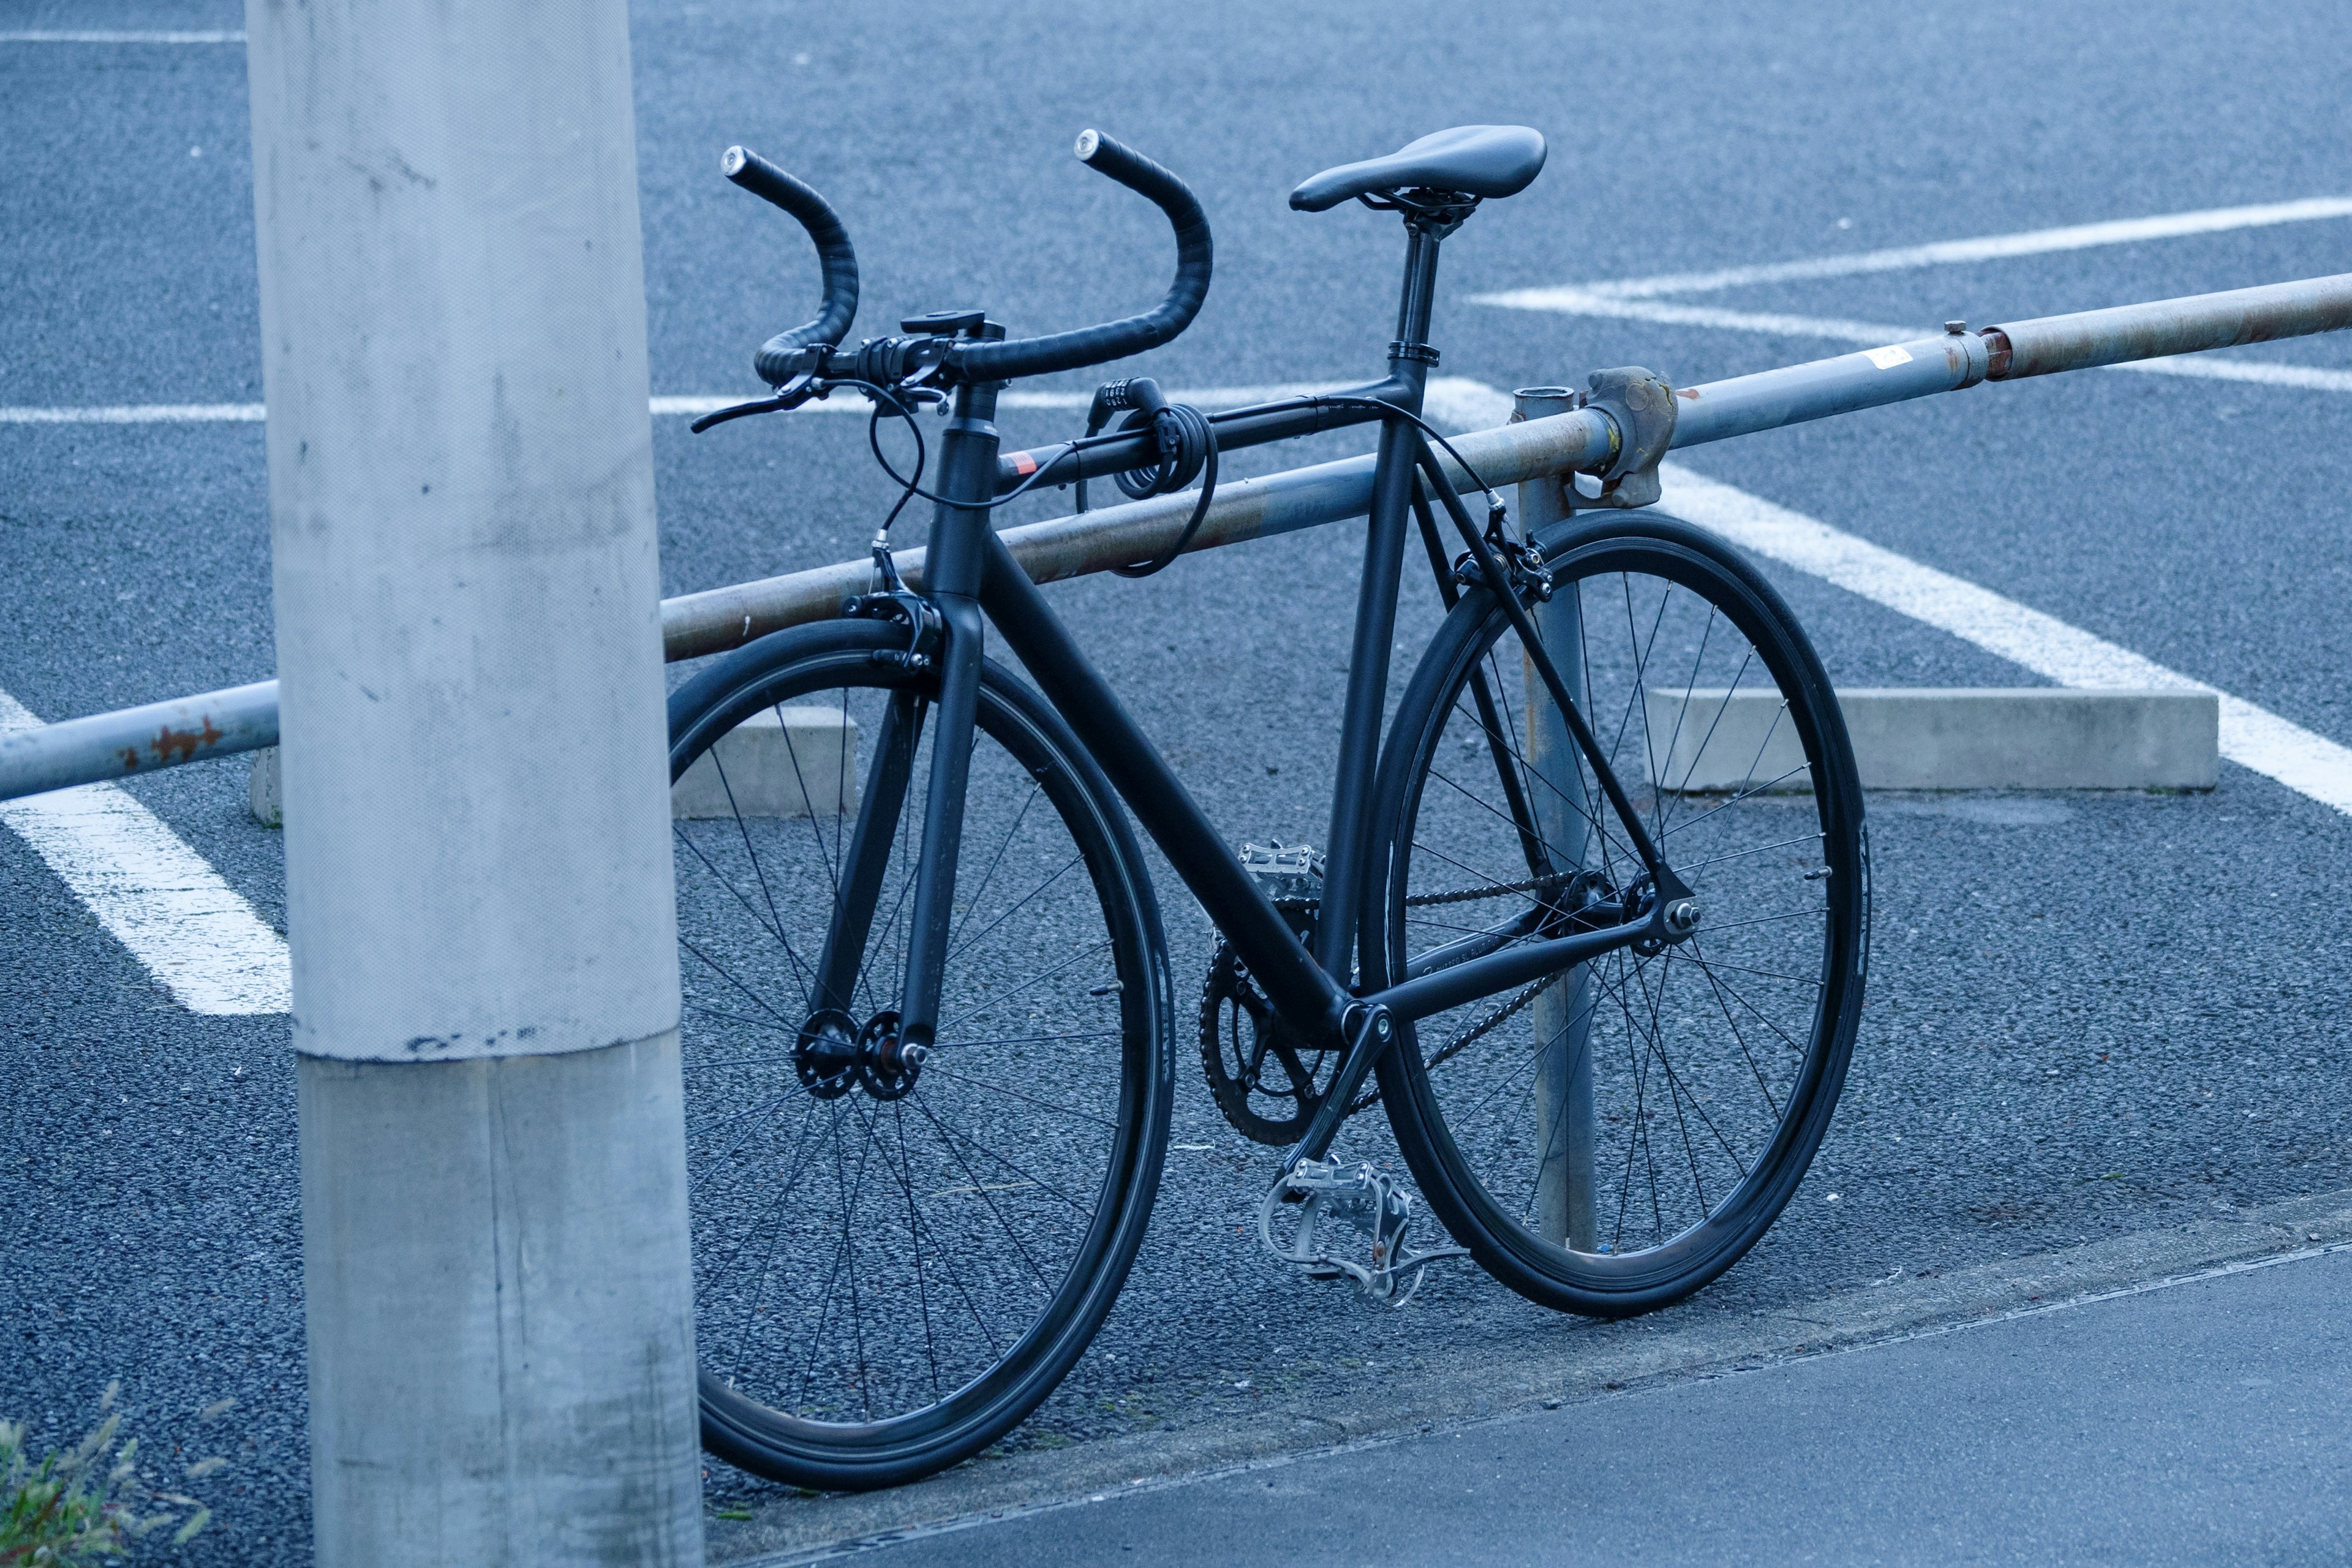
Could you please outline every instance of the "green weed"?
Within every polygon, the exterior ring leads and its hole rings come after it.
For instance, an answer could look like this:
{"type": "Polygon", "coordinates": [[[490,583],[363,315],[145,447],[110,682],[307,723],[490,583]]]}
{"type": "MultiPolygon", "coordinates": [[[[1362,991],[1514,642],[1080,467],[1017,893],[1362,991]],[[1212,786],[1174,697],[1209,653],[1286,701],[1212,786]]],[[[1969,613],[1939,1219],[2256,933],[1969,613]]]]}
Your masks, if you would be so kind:
{"type": "MultiPolygon", "coordinates": [[[[120,1384],[110,1384],[100,1402],[100,1422],[72,1446],[53,1449],[35,1464],[23,1424],[0,1421],[0,1564],[9,1568],[77,1568],[125,1557],[133,1544],[168,1528],[173,1546],[184,1544],[208,1523],[210,1511],[192,1496],[154,1489],[140,1468],[138,1439],[119,1440],[121,1415],[112,1411],[120,1384]]],[[[184,1478],[197,1480],[224,1467],[226,1461],[215,1456],[188,1466],[184,1478]]],[[[204,1413],[216,1415],[231,1402],[223,1402],[204,1413]]]]}

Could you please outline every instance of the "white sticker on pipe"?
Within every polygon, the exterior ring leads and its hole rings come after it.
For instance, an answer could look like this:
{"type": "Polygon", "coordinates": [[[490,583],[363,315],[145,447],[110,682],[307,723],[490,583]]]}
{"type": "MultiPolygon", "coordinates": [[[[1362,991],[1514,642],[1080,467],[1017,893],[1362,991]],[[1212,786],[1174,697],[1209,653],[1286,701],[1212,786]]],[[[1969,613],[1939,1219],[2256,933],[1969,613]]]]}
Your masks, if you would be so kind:
{"type": "Polygon", "coordinates": [[[1877,367],[1883,370],[1892,369],[1912,362],[1913,357],[1901,346],[1888,346],[1864,351],[1865,356],[1877,367]]]}

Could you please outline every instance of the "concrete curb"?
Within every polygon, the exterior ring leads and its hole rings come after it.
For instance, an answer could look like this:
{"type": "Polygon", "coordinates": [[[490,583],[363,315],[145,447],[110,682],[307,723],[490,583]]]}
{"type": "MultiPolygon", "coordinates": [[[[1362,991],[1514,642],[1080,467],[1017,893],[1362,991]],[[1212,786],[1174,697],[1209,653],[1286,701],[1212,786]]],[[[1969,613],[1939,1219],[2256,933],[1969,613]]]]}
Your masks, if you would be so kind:
{"type": "MultiPolygon", "coordinates": [[[[2219,696],[2211,691],[2161,689],[1856,688],[1839,690],[1863,785],[1868,789],[2212,789],[2219,777],[2219,696]]],[[[1803,754],[1776,692],[1652,689],[1647,695],[1652,779],[1675,791],[1718,793],[1758,787],[1806,788],[1803,754]]]]}
{"type": "Polygon", "coordinates": [[[758,1508],[750,1521],[708,1521],[709,1562],[782,1568],[1002,1517],[1087,1501],[1137,1486],[1157,1486],[1497,1419],[1677,1379],[1738,1371],[2053,1309],[2219,1268],[2352,1242],[2352,1190],[2319,1194],[1927,1279],[1892,1279],[1759,1314],[1727,1318],[1705,1294],[1666,1311],[1621,1323],[1548,1319],[1528,1334],[1519,1360],[1501,1365],[1490,1350],[1434,1354],[1418,1371],[1387,1379],[1377,1400],[1326,1386],[1319,1400],[1292,1399],[1213,1426],[1136,1434],[1056,1451],[1028,1450],[1001,1460],[971,1462],[919,1484],[884,1493],[784,1500],[758,1508]]]}
{"type": "MultiPolygon", "coordinates": [[[[2219,697],[2213,692],[2164,689],[1857,688],[1839,691],[1865,789],[2210,789],[2219,782],[2219,697]]],[[[752,816],[830,815],[854,806],[856,795],[856,725],[843,737],[840,720],[820,710],[794,708],[757,716],[722,741],[731,797],[705,757],[673,789],[673,813],[683,817],[726,816],[737,806],[752,816]],[[833,782],[841,800],[815,799],[811,779],[833,782]]],[[[1649,691],[1652,779],[1677,791],[1724,793],[1756,787],[1806,787],[1802,754],[1773,694],[1655,689],[1649,691]]],[[[265,826],[283,826],[278,750],[256,751],[248,790],[251,816],[265,826]]]]}

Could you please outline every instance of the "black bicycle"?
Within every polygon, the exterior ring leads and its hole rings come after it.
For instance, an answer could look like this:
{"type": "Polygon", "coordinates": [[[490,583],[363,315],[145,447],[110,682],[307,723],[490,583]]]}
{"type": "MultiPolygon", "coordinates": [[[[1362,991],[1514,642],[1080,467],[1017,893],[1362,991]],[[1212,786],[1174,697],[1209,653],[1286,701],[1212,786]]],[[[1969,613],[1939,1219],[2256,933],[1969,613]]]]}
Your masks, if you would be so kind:
{"type": "Polygon", "coordinates": [[[758,353],[772,396],[710,416],[696,428],[845,390],[867,397],[878,429],[944,401],[937,448],[894,479],[935,507],[919,592],[877,535],[874,585],[835,621],[770,635],[719,660],[674,694],[670,711],[705,1442],[751,1471],[813,1488],[872,1488],[912,1479],[979,1452],[1030,1414],[1081,1355],[1129,1273],[1160,1179],[1179,1025],[1160,913],[1124,802],[1221,930],[1199,1019],[1202,1061],[1228,1120],[1286,1151],[1260,1218],[1264,1242],[1293,1265],[1401,1300],[1433,1258],[1464,1251],[1516,1291],[1553,1309],[1619,1316],[1683,1298],[1738,1260],[1790,1198],[1841,1090],[1863,993],[1869,900],[1862,796],[1831,684],[1786,605],[1725,542],[1638,504],[1662,444],[1643,427],[1664,384],[1612,372],[1587,395],[1621,434],[1597,499],[1570,488],[1532,528],[1466,509],[1421,412],[1439,245],[1483,203],[1521,191],[1542,168],[1544,140],[1523,127],[1468,127],[1315,176],[1290,196],[1307,212],[1356,200],[1402,216],[1409,247],[1387,377],[1354,390],[1203,415],[1137,379],[1103,387],[1084,436],[1040,452],[1001,453],[992,414],[1004,383],[1118,359],[1170,341],[1193,319],[1211,280],[1211,232],[1192,193],[1167,170],[1089,131],[1078,158],[1159,205],[1176,230],[1176,280],[1148,315],[1017,341],[978,311],[939,313],[843,351],[858,293],[852,246],[817,194],[740,148],[723,171],[805,226],[824,262],[824,312],[758,353]],[[1219,451],[1359,424],[1381,427],[1327,849],[1229,847],[1097,674],[991,527],[992,509],[1047,484],[1113,479],[1131,497],[1202,488],[1188,529],[1131,574],[1166,567],[1207,515],[1219,451]],[[1400,582],[1415,532],[1449,611],[1381,734],[1400,582]],[[1413,1198],[1389,1174],[1328,1156],[1345,1118],[1377,1102],[1454,1248],[1412,1246],[1413,1198]],[[992,625],[1035,684],[987,657],[992,625]]]}

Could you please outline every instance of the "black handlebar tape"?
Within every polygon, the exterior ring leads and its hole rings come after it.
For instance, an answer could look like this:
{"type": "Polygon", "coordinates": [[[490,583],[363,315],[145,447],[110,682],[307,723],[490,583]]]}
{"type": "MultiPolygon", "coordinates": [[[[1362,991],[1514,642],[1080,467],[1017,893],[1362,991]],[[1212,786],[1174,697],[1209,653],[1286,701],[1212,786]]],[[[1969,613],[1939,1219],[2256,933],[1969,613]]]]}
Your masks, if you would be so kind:
{"type": "Polygon", "coordinates": [[[1213,271],[1213,247],[1208,221],[1190,188],[1175,174],[1108,136],[1089,129],[1078,137],[1075,153],[1083,163],[1153,201],[1167,215],[1174,230],[1178,252],[1176,274],[1163,302],[1149,313],[1088,328],[1030,339],[957,344],[955,361],[964,379],[1000,382],[1113,361],[1171,342],[1193,321],[1205,297],[1213,271]]]}
{"type": "Polygon", "coordinates": [[[813,342],[836,346],[854,321],[859,295],[858,269],[853,247],[837,215],[817,192],[757,154],[739,146],[730,148],[722,157],[721,172],[729,180],[785,211],[807,231],[817,250],[822,268],[824,306],[816,320],[772,337],[755,355],[755,370],[764,383],[776,386],[788,377],[793,353],[813,342]]]}

